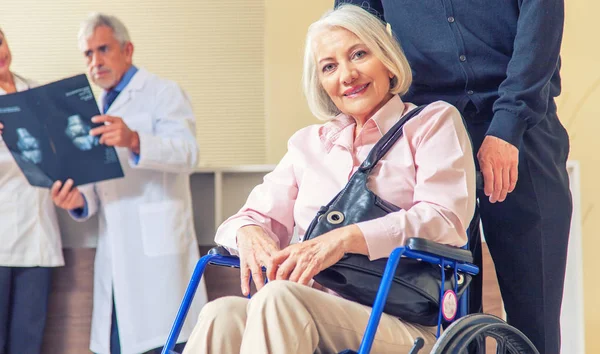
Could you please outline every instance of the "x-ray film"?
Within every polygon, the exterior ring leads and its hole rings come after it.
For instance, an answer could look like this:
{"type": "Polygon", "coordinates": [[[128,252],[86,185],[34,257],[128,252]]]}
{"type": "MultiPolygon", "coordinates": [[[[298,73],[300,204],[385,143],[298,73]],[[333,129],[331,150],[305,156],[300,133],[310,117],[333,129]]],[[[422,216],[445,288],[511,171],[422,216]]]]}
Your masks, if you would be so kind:
{"type": "Polygon", "coordinates": [[[99,144],[99,139],[97,136],[93,136],[89,135],[91,129],[89,124],[84,123],[82,119],[79,115],[73,115],[68,117],[67,122],[67,126],[65,132],[66,136],[72,141],[74,146],[80,150],[85,151],[91,150],[91,149],[99,144]]]}
{"type": "Polygon", "coordinates": [[[101,125],[90,122],[92,117],[100,114],[90,86],[86,76],[82,74],[22,92],[0,96],[0,120],[4,125],[2,137],[15,160],[31,185],[50,188],[55,180],[64,181],[70,177],[78,185],[92,183],[124,176],[115,148],[100,144],[98,137],[89,136],[90,129],[101,125]]]}
{"type": "Polygon", "coordinates": [[[39,144],[38,140],[29,133],[26,128],[17,128],[16,132],[19,138],[17,144],[18,149],[19,149],[24,160],[37,165],[42,162],[42,155],[39,144]]]}

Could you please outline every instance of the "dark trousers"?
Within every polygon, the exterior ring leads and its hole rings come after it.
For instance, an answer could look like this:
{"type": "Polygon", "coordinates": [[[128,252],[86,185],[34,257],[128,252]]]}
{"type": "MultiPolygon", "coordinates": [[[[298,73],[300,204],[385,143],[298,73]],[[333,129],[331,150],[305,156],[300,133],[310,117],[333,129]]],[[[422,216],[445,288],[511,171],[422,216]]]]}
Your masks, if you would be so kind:
{"type": "MultiPolygon", "coordinates": [[[[560,317],[572,207],[566,163],[569,149],[568,135],[555,114],[547,116],[543,121],[525,133],[519,152],[519,173],[516,188],[503,202],[492,204],[482,191],[478,191],[481,216],[485,238],[495,265],[508,323],[522,331],[536,346],[540,353],[555,354],[560,353],[560,317]]],[[[468,110],[464,114],[476,155],[488,129],[490,117],[482,117],[468,110]]],[[[476,282],[471,310],[476,310],[480,305],[481,293],[476,282]]],[[[481,247],[475,253],[475,258],[481,263],[481,247]]]]}
{"type": "Polygon", "coordinates": [[[13,354],[24,353],[33,354],[40,353],[41,349],[46,319],[48,298],[50,289],[52,268],[40,267],[0,267],[0,354],[13,354]]]}
{"type": "MultiPolygon", "coordinates": [[[[120,345],[120,341],[119,337],[118,328],[117,316],[114,304],[114,298],[113,301],[113,306],[111,326],[110,347],[110,354],[121,354],[120,345]]],[[[185,343],[180,343],[175,345],[174,351],[180,354],[184,351],[185,343]]],[[[163,347],[159,347],[148,351],[142,354],[161,354],[163,347]]]]}

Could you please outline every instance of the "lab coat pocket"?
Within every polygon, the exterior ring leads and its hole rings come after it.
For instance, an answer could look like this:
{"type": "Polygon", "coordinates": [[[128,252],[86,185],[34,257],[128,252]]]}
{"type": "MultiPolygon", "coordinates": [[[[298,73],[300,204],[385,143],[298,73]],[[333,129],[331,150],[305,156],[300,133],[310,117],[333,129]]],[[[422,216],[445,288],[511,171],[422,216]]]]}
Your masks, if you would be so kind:
{"type": "Polygon", "coordinates": [[[12,200],[6,200],[6,198],[0,198],[0,234],[2,242],[2,246],[0,252],[10,254],[19,240],[18,233],[18,222],[17,203],[12,200]]]}
{"type": "Polygon", "coordinates": [[[139,206],[139,212],[141,227],[144,252],[147,256],[161,256],[179,254],[183,252],[185,248],[185,240],[187,228],[187,224],[184,220],[183,205],[183,201],[169,201],[143,204],[139,206]]]}

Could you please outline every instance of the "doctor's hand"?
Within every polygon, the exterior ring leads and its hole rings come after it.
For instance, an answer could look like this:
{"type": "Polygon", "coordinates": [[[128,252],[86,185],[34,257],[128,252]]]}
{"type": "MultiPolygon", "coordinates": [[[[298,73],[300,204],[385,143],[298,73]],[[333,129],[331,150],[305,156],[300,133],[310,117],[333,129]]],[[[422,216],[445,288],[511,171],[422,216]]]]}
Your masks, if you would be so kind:
{"type": "Polygon", "coordinates": [[[271,273],[267,273],[269,279],[283,280],[287,280],[307,285],[314,276],[336,263],[347,253],[351,253],[368,255],[368,248],[362,232],[359,227],[354,224],[333,230],[316,238],[289,246],[274,255],[272,260],[273,264],[271,273]]]}
{"type": "Polygon", "coordinates": [[[488,196],[491,203],[500,202],[504,201],[508,193],[511,193],[516,187],[518,176],[519,151],[515,146],[499,138],[487,135],[485,138],[478,152],[477,156],[484,179],[484,194],[488,196]]]}
{"type": "Polygon", "coordinates": [[[4,131],[2,131],[4,127],[2,123],[0,123],[0,135],[2,135],[2,132],[4,131]]]}
{"type": "Polygon", "coordinates": [[[63,185],[61,181],[57,181],[52,185],[51,192],[51,196],[54,203],[59,207],[66,210],[72,210],[85,207],[85,200],[82,194],[77,187],[73,188],[74,183],[72,179],[68,179],[63,185]]]}
{"type": "Polygon", "coordinates": [[[90,135],[95,136],[101,135],[99,143],[109,146],[113,146],[129,148],[133,152],[136,154],[140,154],[140,142],[138,133],[130,129],[121,118],[107,115],[100,115],[92,118],[92,122],[97,123],[105,123],[104,126],[97,127],[90,130],[90,135]]]}
{"type": "Polygon", "coordinates": [[[237,232],[237,243],[240,261],[241,285],[242,293],[246,296],[250,293],[249,279],[251,274],[257,290],[260,290],[264,285],[263,273],[261,267],[265,266],[268,272],[271,266],[271,256],[280,250],[277,243],[270,237],[266,233],[261,227],[254,225],[241,227],[237,232]]]}

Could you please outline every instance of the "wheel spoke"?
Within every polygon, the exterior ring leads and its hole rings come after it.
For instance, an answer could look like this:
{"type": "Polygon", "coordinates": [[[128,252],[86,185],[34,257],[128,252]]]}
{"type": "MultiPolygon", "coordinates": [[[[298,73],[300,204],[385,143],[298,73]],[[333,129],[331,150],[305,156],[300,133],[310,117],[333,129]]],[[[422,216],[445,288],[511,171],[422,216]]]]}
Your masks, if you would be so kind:
{"type": "Polygon", "coordinates": [[[431,353],[435,354],[458,353],[462,354],[473,353],[486,353],[486,338],[493,338],[496,342],[496,353],[501,354],[505,353],[514,354],[539,354],[529,339],[518,330],[497,317],[483,314],[474,314],[462,318],[448,327],[438,340],[431,353]]]}
{"type": "Polygon", "coordinates": [[[502,338],[497,338],[496,340],[497,344],[497,348],[496,353],[499,354],[503,354],[507,353],[506,347],[506,343],[504,339],[502,338]]]}

